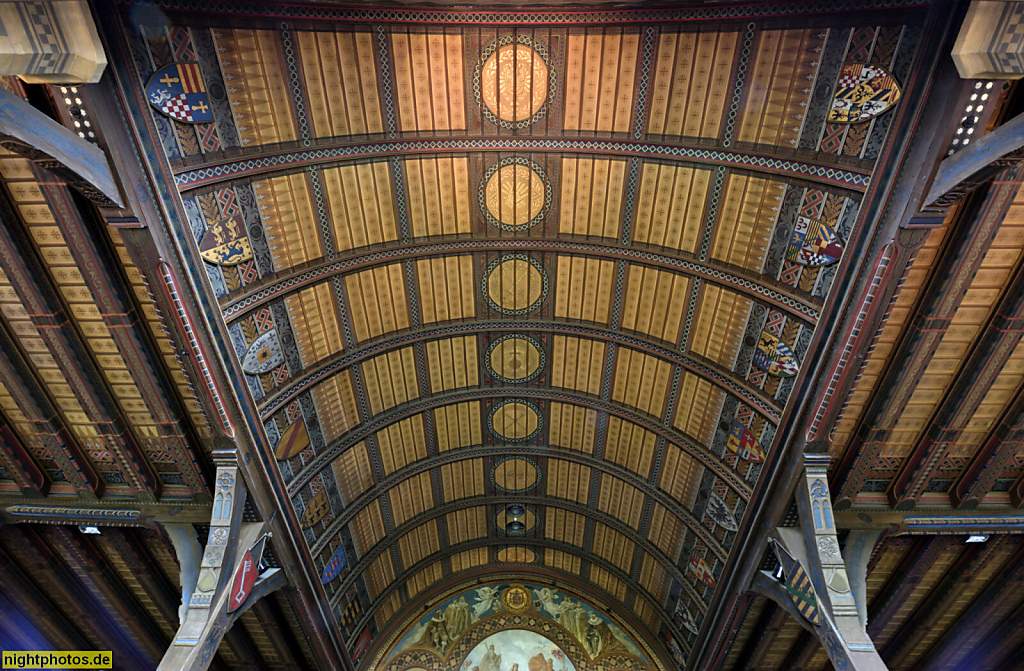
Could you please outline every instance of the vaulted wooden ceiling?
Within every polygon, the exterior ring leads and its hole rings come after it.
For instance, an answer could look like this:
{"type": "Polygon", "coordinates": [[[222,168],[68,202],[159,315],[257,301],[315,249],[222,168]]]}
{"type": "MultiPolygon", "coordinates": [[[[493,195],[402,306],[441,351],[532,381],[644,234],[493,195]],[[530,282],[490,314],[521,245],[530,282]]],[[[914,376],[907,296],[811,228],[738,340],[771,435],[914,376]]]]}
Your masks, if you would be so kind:
{"type": "MultiPolygon", "coordinates": [[[[865,322],[880,328],[856,376],[830,389],[806,437],[829,441],[837,507],[860,511],[928,506],[1017,506],[1024,496],[1013,432],[1020,395],[1019,336],[1005,340],[999,372],[977,382],[1010,306],[1021,260],[1016,176],[932,217],[930,232],[904,229],[879,261],[870,188],[894,177],[892,124],[911,99],[858,124],[826,119],[845,63],[882,67],[899,87],[926,80],[927,7],[885,0],[857,13],[840,2],[527,12],[385,9],[166,0],[157,9],[123,3],[97,14],[132,139],[142,152],[170,231],[157,253],[122,212],[63,206],[70,193],[12,154],[0,158],[13,226],[3,229],[0,311],[3,491],[69,495],[90,490],[102,503],[129,502],[155,519],[203,519],[215,435],[249,443],[290,532],[298,563],[289,570],[309,580],[345,654],[367,664],[360,639],[369,630],[377,654],[427,598],[493,568],[552,576],[596,595],[663,654],[668,639],[679,664],[691,658],[706,620],[724,628],[722,582],[745,549],[741,532],[770,494],[761,473],[787,449],[777,437],[797,411],[789,399],[824,375],[840,346],[820,336],[835,332],[867,258],[889,306],[865,322]],[[186,124],[151,103],[166,65],[198,68],[212,120],[186,124]],[[835,235],[843,261],[819,265],[800,252],[800,237],[819,224],[835,235]],[[186,353],[181,334],[192,327],[219,340],[212,379],[186,353]],[[173,294],[149,294],[175,287],[204,317],[181,324],[173,294]],[[157,258],[166,277],[143,277],[132,264],[157,258]],[[334,575],[325,569],[341,552],[346,566],[334,575]],[[102,283],[87,267],[106,257],[102,283]],[[955,402],[970,390],[971,410],[955,402]]],[[[926,553],[933,586],[950,561],[981,562],[992,578],[1018,553],[1010,540],[987,553],[927,540],[889,537],[870,571],[887,645],[908,665],[927,653],[895,636],[901,552],[926,553]]],[[[824,655],[766,602],[750,599],[725,668],[825,667],[824,655]],[[787,658],[778,646],[797,639],[787,658]]],[[[76,89],[49,87],[56,112],[69,127],[91,129],[76,89]]],[[[994,82],[979,136],[1011,93],[994,82]]],[[[305,647],[269,643],[263,658],[310,658],[305,647]]],[[[8,538],[0,549],[22,571],[28,564],[8,538]]],[[[156,547],[161,540],[124,532],[128,542],[156,547]]],[[[105,541],[86,541],[122,570],[105,541]]]]}
{"type": "Polygon", "coordinates": [[[869,62],[906,78],[921,30],[913,12],[883,6],[875,17],[838,15],[758,23],[733,11],[674,12],[496,16],[275,8],[272,21],[227,4],[203,13],[170,3],[162,16],[122,16],[130,86],[140,97],[155,71],[174,61],[199,64],[214,120],[186,125],[150,109],[144,123],[155,131],[182,200],[180,242],[188,248],[199,281],[217,299],[241,393],[253,402],[253,429],[265,448],[315,577],[341,547],[349,566],[323,584],[324,598],[338,615],[357,602],[359,615],[341,626],[350,645],[365,626],[380,634],[408,599],[464,571],[509,557],[581,579],[631,612],[650,632],[669,631],[687,652],[693,637],[671,614],[685,610],[701,623],[794,385],[791,375],[804,359],[837,268],[798,263],[792,243],[796,226],[820,220],[843,241],[851,234],[892,114],[853,126],[825,121],[842,63],[869,62]],[[779,341],[793,353],[787,371],[753,364],[758,345],[779,341]],[[222,236],[247,239],[245,251],[218,256],[222,236]],[[507,506],[524,505],[524,531],[510,531],[507,506]]]}

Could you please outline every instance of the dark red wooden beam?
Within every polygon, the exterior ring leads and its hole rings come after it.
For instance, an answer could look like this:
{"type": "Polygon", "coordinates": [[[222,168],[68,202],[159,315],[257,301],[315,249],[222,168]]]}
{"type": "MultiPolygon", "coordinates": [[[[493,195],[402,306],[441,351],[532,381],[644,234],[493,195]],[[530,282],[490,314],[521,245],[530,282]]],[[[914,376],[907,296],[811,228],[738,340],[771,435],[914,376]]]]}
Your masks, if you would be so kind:
{"type": "MultiPolygon", "coordinates": [[[[988,249],[994,235],[1004,218],[1024,177],[1024,165],[1003,170],[981,199],[965,216],[965,225],[955,227],[951,232],[952,242],[946,246],[934,265],[914,318],[901,336],[900,341],[889,358],[888,368],[879,385],[873,401],[860,422],[843,464],[846,468],[837,471],[836,500],[852,500],[861,489],[868,472],[886,445],[900,415],[943,337],[988,249]],[[958,231],[962,231],[961,237],[955,238],[958,231]]],[[[912,508],[913,501],[908,498],[903,504],[912,508]]]]}
{"type": "Polygon", "coordinates": [[[47,494],[51,483],[49,477],[35,461],[23,445],[20,439],[4,416],[0,412],[0,458],[3,462],[8,472],[27,498],[41,498],[47,494]]]}
{"type": "Polygon", "coordinates": [[[933,474],[956,443],[985,397],[985,393],[1002,371],[1024,333],[1024,264],[1019,263],[1002,298],[985,326],[981,329],[970,353],[965,357],[953,382],[946,390],[943,400],[923,433],[902,465],[889,491],[890,505],[897,509],[913,508],[917,499],[925,489],[933,474]]]}
{"type": "MultiPolygon", "coordinates": [[[[1002,413],[968,464],[949,491],[952,506],[959,508],[972,509],[977,507],[982,497],[990,491],[995,481],[1006,465],[1016,454],[1016,448],[1020,441],[1024,439],[1024,384],[1017,391],[1009,406],[1002,413]]],[[[1023,482],[1019,479],[1010,492],[1013,503],[1019,506],[1024,496],[1023,482]]]]}

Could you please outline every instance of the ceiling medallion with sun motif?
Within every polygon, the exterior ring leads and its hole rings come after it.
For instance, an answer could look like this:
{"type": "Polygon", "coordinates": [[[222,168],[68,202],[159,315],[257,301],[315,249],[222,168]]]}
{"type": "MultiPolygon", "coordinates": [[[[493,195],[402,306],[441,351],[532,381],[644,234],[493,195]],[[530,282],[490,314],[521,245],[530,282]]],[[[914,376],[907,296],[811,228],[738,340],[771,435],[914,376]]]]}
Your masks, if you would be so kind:
{"type": "Polygon", "coordinates": [[[544,115],[547,103],[553,98],[556,84],[555,70],[549,65],[547,48],[525,35],[504,35],[494,42],[484,50],[475,71],[473,81],[474,91],[485,118],[498,126],[506,128],[521,128],[536,122],[544,115]]]}

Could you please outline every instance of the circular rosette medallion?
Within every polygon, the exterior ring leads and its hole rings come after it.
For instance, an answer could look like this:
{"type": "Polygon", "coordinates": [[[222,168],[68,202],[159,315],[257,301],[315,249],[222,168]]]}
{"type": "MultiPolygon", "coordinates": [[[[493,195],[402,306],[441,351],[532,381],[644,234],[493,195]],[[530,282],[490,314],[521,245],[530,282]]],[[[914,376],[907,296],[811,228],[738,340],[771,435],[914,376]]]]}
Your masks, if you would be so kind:
{"type": "MultiPolygon", "coordinates": [[[[520,585],[513,585],[505,590],[502,595],[502,603],[510,612],[521,612],[527,609],[532,603],[530,592],[524,587],[520,585]]],[[[498,552],[498,560],[504,562],[514,562],[529,563],[535,561],[535,554],[529,548],[521,547],[504,548],[498,552]]]]}
{"type": "Polygon", "coordinates": [[[529,313],[539,307],[548,292],[548,281],[546,273],[539,262],[524,254],[512,254],[503,256],[489,264],[484,273],[482,292],[491,309],[506,315],[521,315],[529,313]]]}
{"type": "MultiPolygon", "coordinates": [[[[491,472],[491,480],[495,487],[506,492],[515,493],[522,493],[535,487],[541,479],[541,472],[538,463],[529,457],[517,457],[499,459],[493,466],[491,472]]],[[[530,510],[526,509],[523,515],[519,517],[520,521],[524,521],[525,531],[532,527],[536,520],[535,516],[530,510]]],[[[503,530],[509,519],[498,521],[499,528],[503,530]]]]}
{"type": "Polygon", "coordinates": [[[546,357],[540,343],[529,336],[513,334],[503,336],[490,344],[485,363],[490,374],[501,381],[514,384],[528,382],[536,378],[542,371],[545,364],[546,357]]]}
{"type": "Polygon", "coordinates": [[[484,175],[479,190],[478,199],[487,222],[509,232],[532,227],[542,221],[551,205],[552,191],[540,166],[524,158],[515,157],[505,159],[491,166],[484,175]]]}
{"type": "Polygon", "coordinates": [[[554,69],[549,66],[547,48],[525,35],[507,35],[498,39],[484,50],[474,75],[474,85],[475,93],[485,118],[499,126],[507,128],[521,128],[536,122],[543,116],[548,101],[553,98],[556,80],[554,69]]]}
{"type": "Polygon", "coordinates": [[[497,438],[510,442],[524,442],[536,436],[541,427],[541,419],[539,411],[533,404],[521,399],[506,400],[493,407],[488,417],[488,428],[497,438]]]}

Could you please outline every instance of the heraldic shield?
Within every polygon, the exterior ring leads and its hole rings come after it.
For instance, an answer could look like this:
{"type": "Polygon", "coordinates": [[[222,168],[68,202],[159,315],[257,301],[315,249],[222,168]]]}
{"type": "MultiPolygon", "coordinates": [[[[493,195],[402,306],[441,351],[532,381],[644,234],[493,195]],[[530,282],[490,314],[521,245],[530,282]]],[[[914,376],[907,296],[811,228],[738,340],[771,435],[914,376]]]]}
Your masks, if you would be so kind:
{"type": "Polygon", "coordinates": [[[767,373],[780,377],[791,377],[796,375],[799,371],[798,363],[787,345],[776,337],[766,332],[762,332],[760,339],[754,354],[753,363],[767,373]]]}
{"type": "Polygon", "coordinates": [[[208,227],[199,244],[200,254],[204,260],[217,265],[230,266],[252,259],[252,249],[248,238],[245,234],[244,222],[241,216],[234,216],[216,222],[208,227]]]}
{"type": "Polygon", "coordinates": [[[899,100],[901,93],[899,86],[890,73],[880,66],[854,63],[844,65],[840,73],[827,120],[833,123],[845,123],[849,124],[867,121],[886,111],[899,100]]]}
{"type": "Polygon", "coordinates": [[[736,454],[742,458],[755,463],[760,463],[764,461],[764,453],[760,445],[755,437],[738,419],[734,419],[730,430],[730,434],[727,443],[727,449],[731,452],[736,454]]]}
{"type": "Polygon", "coordinates": [[[151,77],[146,87],[146,96],[152,106],[160,112],[177,121],[188,123],[201,123],[213,121],[214,117],[198,63],[172,63],[161,68],[151,77]]]}
{"type": "Polygon", "coordinates": [[[830,226],[819,220],[800,216],[797,220],[786,255],[787,259],[808,267],[828,266],[840,260],[843,250],[842,243],[835,231],[830,226]]]}

